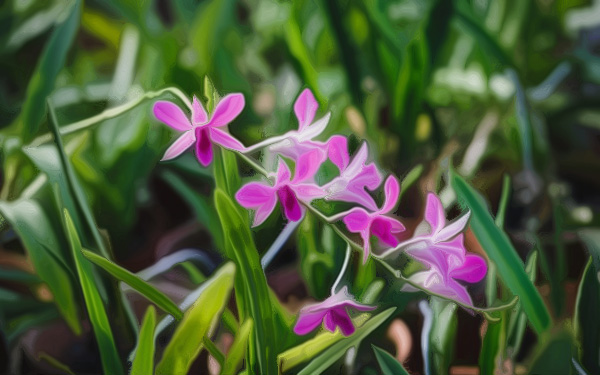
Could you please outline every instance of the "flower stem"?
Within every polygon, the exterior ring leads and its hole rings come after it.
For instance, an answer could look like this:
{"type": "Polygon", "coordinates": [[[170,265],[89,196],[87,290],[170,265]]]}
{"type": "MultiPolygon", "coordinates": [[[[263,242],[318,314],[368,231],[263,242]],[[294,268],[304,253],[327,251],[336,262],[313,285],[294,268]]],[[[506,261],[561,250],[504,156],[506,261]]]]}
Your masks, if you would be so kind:
{"type": "Polygon", "coordinates": [[[349,262],[351,251],[350,245],[348,244],[346,249],[345,258],[344,262],[336,279],[333,285],[332,284],[331,293],[332,295],[336,293],[336,290],[347,268],[349,262]]]}
{"type": "MultiPolygon", "coordinates": [[[[117,117],[133,109],[145,100],[149,100],[160,96],[166,93],[171,93],[177,97],[191,110],[192,105],[189,100],[182,91],[174,87],[170,87],[161,90],[148,92],[137,98],[131,101],[116,107],[110,108],[105,110],[99,114],[70,124],[59,127],[59,131],[60,135],[66,135],[86,129],[96,124],[111,118],[117,117]]],[[[34,147],[52,141],[52,133],[46,133],[36,138],[30,143],[28,147],[34,147]]]]}

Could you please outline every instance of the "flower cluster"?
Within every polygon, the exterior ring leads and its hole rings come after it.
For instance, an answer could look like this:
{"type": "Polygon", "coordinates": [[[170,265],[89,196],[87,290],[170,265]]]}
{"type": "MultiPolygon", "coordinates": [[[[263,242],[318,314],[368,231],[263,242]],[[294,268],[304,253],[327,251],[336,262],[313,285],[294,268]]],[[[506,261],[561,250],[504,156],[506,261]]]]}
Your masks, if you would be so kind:
{"type": "MultiPolygon", "coordinates": [[[[324,141],[317,140],[329,123],[330,113],[315,121],[318,104],[311,91],[306,88],[294,103],[294,111],[298,124],[298,130],[292,130],[283,135],[267,139],[252,147],[247,147],[223,129],[240,114],[244,106],[244,97],[240,94],[229,94],[218,102],[210,118],[201,103],[194,96],[189,120],[180,108],[171,102],[163,101],[154,104],[154,113],[157,119],[183,134],[166,150],[163,160],[174,158],[193,146],[198,161],[204,166],[211,164],[213,144],[242,153],[253,151],[259,146],[264,146],[272,160],[276,160],[276,170],[266,173],[263,181],[252,181],[241,187],[234,197],[240,205],[254,212],[253,226],[259,226],[273,213],[278,203],[286,219],[290,221],[301,221],[313,201],[319,199],[348,202],[357,206],[334,216],[331,221],[341,220],[348,232],[360,235],[364,263],[371,256],[383,258],[402,252],[423,265],[423,269],[410,276],[404,290],[422,289],[469,306],[473,303],[463,283],[479,282],[486,274],[487,266],[482,257],[465,252],[463,232],[468,222],[469,212],[450,224],[446,223],[445,212],[439,198],[433,193],[428,193],[424,217],[424,230],[418,231],[411,239],[403,239],[404,225],[394,214],[400,192],[400,184],[392,174],[387,177],[383,186],[384,202],[379,208],[372,195],[382,184],[384,177],[374,164],[368,161],[369,154],[366,141],[350,158],[346,137],[337,134],[324,141]],[[315,177],[320,167],[328,159],[339,169],[339,176],[320,186],[315,177]],[[287,160],[293,161],[293,175],[287,160]]],[[[339,326],[343,335],[351,335],[355,330],[346,308],[365,311],[375,308],[357,302],[344,286],[324,301],[302,309],[294,330],[298,334],[307,334],[323,322],[326,329],[333,331],[339,326]]]]}

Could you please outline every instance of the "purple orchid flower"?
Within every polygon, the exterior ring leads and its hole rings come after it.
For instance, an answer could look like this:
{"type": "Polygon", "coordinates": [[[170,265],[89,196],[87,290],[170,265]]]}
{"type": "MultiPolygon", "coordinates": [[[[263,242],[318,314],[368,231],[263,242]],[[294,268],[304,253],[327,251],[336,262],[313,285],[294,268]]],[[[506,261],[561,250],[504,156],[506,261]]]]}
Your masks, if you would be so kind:
{"type": "Polygon", "coordinates": [[[404,231],[405,227],[402,223],[395,219],[384,215],[392,211],[396,206],[400,190],[399,184],[397,180],[394,176],[389,176],[384,184],[385,201],[382,207],[371,214],[362,208],[358,207],[352,209],[344,216],[343,221],[350,232],[356,233],[360,233],[363,243],[363,263],[365,263],[370,253],[370,242],[371,234],[375,236],[382,242],[392,247],[397,246],[399,242],[395,235],[404,231]]]}
{"type": "Polygon", "coordinates": [[[205,109],[195,96],[193,97],[192,114],[189,120],[180,107],[169,101],[158,101],[154,104],[153,111],[156,118],[170,127],[183,133],[167,150],[161,160],[169,160],[178,156],[195,144],[195,153],[198,160],[205,168],[212,162],[213,157],[212,144],[216,143],[223,147],[234,150],[241,151],[245,149],[243,144],[226,132],[219,128],[227,125],[237,117],[243,109],[245,104],[243,95],[239,93],[227,95],[219,101],[210,119],[205,109]]]}
{"type": "Polygon", "coordinates": [[[351,308],[360,311],[370,311],[375,309],[376,307],[361,304],[355,301],[354,297],[348,293],[348,289],[345,285],[339,292],[332,295],[322,302],[304,307],[299,313],[299,317],[294,328],[294,332],[299,335],[306,335],[315,329],[323,322],[326,329],[334,333],[338,326],[344,336],[349,336],[354,333],[355,328],[348,314],[347,308],[351,308]]]}
{"type": "Polygon", "coordinates": [[[440,295],[450,298],[467,305],[472,305],[472,300],[465,287],[457,281],[472,283],[479,282],[485,275],[487,271],[487,264],[483,258],[474,254],[467,254],[464,244],[464,236],[461,232],[465,229],[470,214],[468,213],[446,226],[445,212],[439,199],[434,193],[428,193],[425,212],[425,220],[429,225],[430,229],[427,234],[415,237],[407,242],[406,253],[429,268],[416,273],[409,278],[412,282],[440,295]]]}
{"type": "Polygon", "coordinates": [[[253,226],[257,226],[264,222],[275,208],[277,201],[281,203],[284,214],[288,220],[295,221],[299,221],[303,215],[303,209],[299,203],[309,204],[312,200],[324,197],[326,193],[322,188],[312,183],[302,182],[312,178],[315,171],[311,166],[318,154],[314,151],[311,158],[304,158],[302,164],[297,164],[294,179],[291,179],[291,173],[286,163],[280,160],[275,178],[275,182],[273,186],[259,182],[251,182],[245,185],[237,192],[235,196],[240,205],[244,207],[255,211],[253,226]]]}
{"type": "Polygon", "coordinates": [[[283,139],[269,146],[271,152],[280,154],[293,160],[298,163],[303,162],[299,159],[306,157],[317,149],[318,158],[316,163],[311,166],[317,169],[328,157],[336,166],[341,172],[348,166],[349,158],[347,151],[347,140],[344,136],[338,135],[332,136],[327,142],[314,141],[313,139],[319,136],[325,129],[332,114],[328,113],[322,118],[313,122],[318,107],[318,103],[315,98],[310,89],[305,89],[299,96],[294,105],[294,111],[299,124],[298,130],[292,130],[283,135],[283,139]]]}
{"type": "Polygon", "coordinates": [[[379,187],[383,178],[373,163],[365,165],[368,154],[367,144],[365,141],[354,157],[351,163],[342,171],[340,175],[324,186],[327,193],[326,200],[333,200],[357,203],[372,211],[377,211],[377,206],[374,200],[371,196],[365,189],[374,190],[379,187]]]}

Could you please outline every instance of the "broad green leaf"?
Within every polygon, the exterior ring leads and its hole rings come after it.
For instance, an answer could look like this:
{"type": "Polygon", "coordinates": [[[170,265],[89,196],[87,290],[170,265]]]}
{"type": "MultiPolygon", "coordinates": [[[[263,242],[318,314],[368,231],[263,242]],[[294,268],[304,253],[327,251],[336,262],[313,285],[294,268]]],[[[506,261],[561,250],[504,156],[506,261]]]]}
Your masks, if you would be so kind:
{"type": "Polygon", "coordinates": [[[156,313],[154,308],[151,304],[146,311],[138,339],[135,357],[132,363],[132,367],[129,375],[145,375],[153,373],[154,365],[155,342],[154,339],[154,331],[156,324],[156,313]]]}
{"type": "Polygon", "coordinates": [[[458,322],[457,315],[457,305],[447,300],[432,296],[430,299],[430,306],[434,317],[429,335],[428,352],[429,360],[433,373],[442,375],[447,374],[451,361],[454,356],[454,343],[456,340],[456,335],[458,322]]]}
{"type": "Polygon", "coordinates": [[[595,267],[591,257],[586,266],[578,289],[574,319],[576,337],[580,340],[579,357],[583,366],[592,374],[600,374],[600,363],[598,355],[600,348],[600,322],[598,318],[600,315],[600,292],[599,273],[595,267]]]}
{"type": "Polygon", "coordinates": [[[91,264],[86,261],[82,254],[81,244],[76,229],[68,211],[64,209],[64,221],[65,227],[69,240],[83,294],[89,317],[96,339],[100,353],[101,360],[104,373],[118,375],[124,373],[117,350],[109,322],[102,299],[96,287],[91,264]]]}
{"type": "Polygon", "coordinates": [[[392,307],[372,317],[362,326],[356,329],[354,334],[338,342],[330,347],[312,361],[297,374],[300,375],[307,375],[320,374],[328,368],[343,355],[344,355],[349,348],[358,346],[363,339],[365,338],[391,316],[396,308],[392,307]]]}
{"type": "Polygon", "coordinates": [[[577,350],[576,348],[577,344],[571,332],[566,328],[542,340],[542,344],[537,346],[532,363],[528,369],[530,374],[571,374],[572,360],[576,355],[577,350]]]}
{"type": "Polygon", "coordinates": [[[459,198],[471,211],[471,227],[483,249],[497,268],[498,272],[506,286],[517,296],[533,328],[539,333],[546,331],[551,325],[551,319],[547,309],[539,293],[525,272],[523,263],[511,243],[507,235],[497,227],[487,209],[481,196],[460,177],[456,173],[452,173],[451,183],[459,198]]]}
{"type": "Polygon", "coordinates": [[[242,217],[232,200],[219,187],[214,192],[216,206],[223,229],[226,242],[226,252],[228,257],[236,262],[239,272],[236,281],[236,300],[238,304],[243,303],[240,315],[240,319],[252,318],[254,322],[254,338],[251,342],[250,348],[250,360],[248,366],[249,373],[276,373],[276,340],[283,340],[289,333],[289,328],[278,326],[277,335],[271,335],[275,330],[274,323],[273,302],[270,296],[265,274],[262,269],[247,218],[242,217]]]}
{"type": "Polygon", "coordinates": [[[375,354],[377,361],[384,375],[408,375],[408,373],[399,361],[386,351],[374,345],[372,345],[373,350],[375,354]]]}
{"type": "Polygon", "coordinates": [[[182,318],[183,314],[174,302],[153,286],[136,275],[101,256],[85,249],[81,251],[85,257],[92,262],[106,271],[119,280],[127,284],[163,310],[179,320],[182,318]]]}
{"type": "Polygon", "coordinates": [[[597,272],[600,272],[600,229],[596,228],[587,228],[585,229],[580,229],[577,233],[585,245],[585,247],[591,257],[593,265],[597,272]]]}
{"type": "Polygon", "coordinates": [[[497,365],[502,363],[502,357],[506,340],[506,335],[505,331],[506,327],[506,316],[505,312],[502,312],[500,320],[496,322],[487,321],[487,329],[484,336],[479,357],[479,366],[481,374],[491,374],[495,373],[497,365]]]}
{"type": "Polygon", "coordinates": [[[25,97],[27,98],[23,107],[19,121],[20,130],[24,143],[28,142],[34,137],[38,130],[44,114],[43,110],[46,98],[54,88],[55,80],[65,63],[66,57],[77,31],[81,14],[81,1],[77,1],[77,3],[72,7],[70,15],[66,18],[64,22],[55,28],[45,46],[40,59],[29,83],[25,97]]]}
{"type": "Polygon", "coordinates": [[[74,333],[80,334],[81,330],[72,278],[67,263],[59,251],[60,243],[46,214],[35,200],[18,200],[11,202],[0,202],[0,212],[10,223],[19,236],[28,254],[39,277],[48,285],[58,309],[65,320],[74,333]]]}
{"type": "Polygon", "coordinates": [[[235,374],[245,356],[247,350],[248,342],[252,332],[253,326],[253,320],[250,318],[243,323],[238,331],[234,341],[227,354],[224,365],[221,372],[222,375],[231,375],[235,374]]]}
{"type": "Polygon", "coordinates": [[[174,375],[187,374],[191,366],[203,347],[203,337],[210,336],[228,300],[233,284],[236,268],[233,263],[228,263],[223,266],[207,281],[207,287],[193,305],[185,314],[182,320],[177,327],[156,368],[156,374],[174,375]]]}

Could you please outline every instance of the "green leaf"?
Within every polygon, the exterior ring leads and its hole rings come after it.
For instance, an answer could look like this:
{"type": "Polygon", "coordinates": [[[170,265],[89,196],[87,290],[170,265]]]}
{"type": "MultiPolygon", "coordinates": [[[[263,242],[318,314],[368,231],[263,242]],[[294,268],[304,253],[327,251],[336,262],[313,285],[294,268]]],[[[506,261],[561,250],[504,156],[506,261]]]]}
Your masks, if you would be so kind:
{"type": "MultiPolygon", "coordinates": [[[[547,336],[537,348],[531,365],[529,369],[529,374],[571,374],[572,360],[576,355],[576,342],[571,332],[566,329],[564,329],[548,337],[547,336]]],[[[597,352],[595,356],[597,360],[597,352]]]]}
{"type": "Polygon", "coordinates": [[[442,375],[447,374],[450,367],[451,361],[454,356],[454,343],[456,336],[458,322],[457,315],[457,304],[444,299],[432,296],[430,299],[430,307],[434,317],[429,335],[428,351],[429,361],[433,373],[442,375]]]}
{"type": "Polygon", "coordinates": [[[104,373],[117,375],[123,373],[123,371],[107,315],[103,305],[103,302],[96,287],[92,269],[90,264],[86,261],[82,254],[81,244],[73,222],[66,208],[64,211],[64,222],[69,240],[83,294],[89,317],[99,349],[104,373]]]}
{"type": "Polygon", "coordinates": [[[130,375],[145,375],[153,373],[154,356],[155,350],[154,331],[156,324],[156,313],[154,308],[151,304],[146,311],[138,339],[135,357],[132,364],[130,375]]]}
{"type": "Polygon", "coordinates": [[[28,284],[34,284],[42,282],[37,276],[28,272],[23,271],[16,269],[8,269],[0,266],[0,280],[4,280],[14,282],[28,284]]]}
{"type": "Polygon", "coordinates": [[[241,326],[228,353],[222,370],[220,375],[231,375],[235,374],[246,354],[248,343],[253,327],[253,320],[249,317],[241,326]]]}
{"type": "Polygon", "coordinates": [[[164,311],[168,313],[178,320],[182,318],[183,314],[176,304],[173,302],[165,295],[153,286],[136,275],[105,258],[88,250],[83,249],[82,252],[85,257],[92,262],[106,271],[119,280],[127,284],[149,300],[154,303],[164,311]]]}
{"type": "Polygon", "coordinates": [[[578,289],[574,319],[576,336],[580,341],[580,358],[583,365],[591,374],[600,374],[600,364],[598,360],[598,354],[600,350],[600,322],[598,318],[600,315],[600,292],[599,273],[595,267],[591,257],[586,266],[578,289]]]}
{"type": "Polygon", "coordinates": [[[374,345],[372,345],[373,350],[375,354],[377,361],[382,371],[382,374],[389,375],[409,375],[400,362],[390,354],[386,351],[374,345]]]}
{"type": "Polygon", "coordinates": [[[371,318],[362,326],[356,329],[354,334],[334,344],[313,360],[297,374],[300,375],[305,375],[320,374],[328,368],[343,355],[344,355],[349,348],[358,346],[363,339],[365,338],[391,316],[396,309],[395,307],[392,307],[371,318]]]}
{"type": "Polygon", "coordinates": [[[254,338],[251,342],[250,357],[248,368],[251,373],[276,373],[276,361],[275,356],[276,340],[283,340],[290,333],[287,327],[279,326],[276,332],[274,327],[273,301],[270,296],[265,274],[263,272],[247,218],[243,218],[229,196],[218,187],[214,192],[215,204],[223,229],[226,242],[226,252],[228,257],[236,262],[239,272],[236,281],[236,299],[240,313],[240,319],[252,318],[254,322],[254,338]],[[277,336],[271,333],[277,332],[277,336]],[[253,363],[256,359],[259,363],[253,363]]]}
{"type": "Polygon", "coordinates": [[[78,29],[81,12],[81,2],[78,0],[76,5],[72,7],[71,12],[64,22],[55,28],[45,46],[40,59],[29,83],[25,97],[27,99],[23,107],[19,121],[21,136],[25,143],[29,142],[36,134],[38,130],[44,114],[43,110],[46,98],[54,88],[55,80],[65,63],[66,57],[78,29]]]}
{"type": "Polygon", "coordinates": [[[494,374],[496,370],[497,365],[501,363],[501,355],[502,357],[506,339],[506,335],[505,331],[506,325],[506,317],[504,312],[502,312],[502,316],[498,322],[492,322],[488,321],[487,328],[482,343],[479,359],[479,366],[481,374],[494,374]]]}
{"type": "Polygon", "coordinates": [[[497,227],[487,209],[482,197],[456,173],[452,173],[451,183],[459,198],[472,212],[471,227],[481,245],[492,262],[494,262],[501,277],[506,286],[517,296],[533,328],[539,333],[546,331],[551,325],[551,319],[547,309],[539,293],[525,272],[523,263],[511,243],[507,235],[497,227]]]}
{"type": "Polygon", "coordinates": [[[0,202],[0,212],[10,223],[19,236],[32,262],[37,274],[48,286],[54,297],[55,302],[61,314],[74,333],[79,335],[81,331],[75,295],[71,274],[63,255],[59,252],[60,243],[46,214],[37,202],[33,200],[19,200],[11,202],[0,202]]]}
{"type": "Polygon", "coordinates": [[[223,266],[207,281],[207,286],[191,308],[185,314],[165,350],[162,358],[156,368],[156,374],[174,375],[187,374],[191,366],[203,347],[203,336],[210,336],[228,300],[233,284],[236,268],[233,263],[228,263],[223,266]]]}

